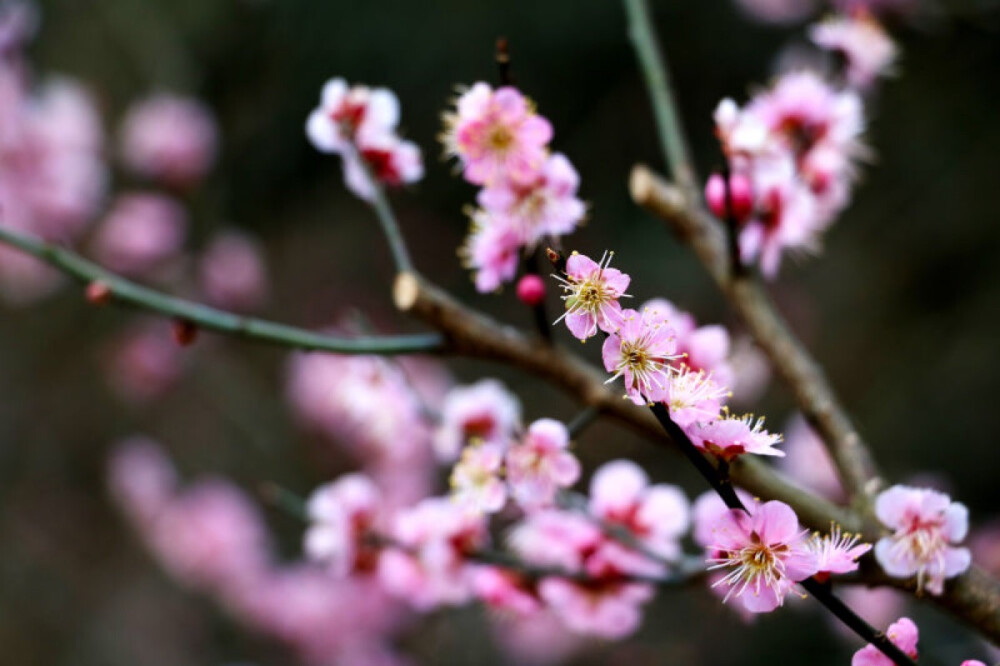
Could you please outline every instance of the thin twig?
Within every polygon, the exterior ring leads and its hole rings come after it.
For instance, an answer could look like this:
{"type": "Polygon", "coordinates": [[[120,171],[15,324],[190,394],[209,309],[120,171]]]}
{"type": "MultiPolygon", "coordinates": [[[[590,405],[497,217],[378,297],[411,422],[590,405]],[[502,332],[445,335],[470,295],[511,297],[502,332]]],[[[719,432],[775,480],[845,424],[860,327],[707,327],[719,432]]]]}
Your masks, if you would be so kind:
{"type": "Polygon", "coordinates": [[[348,338],[317,333],[295,327],[232,313],[171,296],[137,284],[112,273],[68,250],[8,228],[0,227],[0,242],[29,254],[85,284],[101,283],[111,298],[125,304],[190,322],[200,328],[289,348],[350,354],[374,354],[385,355],[442,352],[445,348],[445,340],[437,333],[415,335],[348,338]]]}
{"type": "Polygon", "coordinates": [[[591,406],[585,408],[573,417],[567,424],[567,429],[571,438],[575,438],[579,436],[582,431],[599,417],[601,413],[598,408],[591,406]]]}

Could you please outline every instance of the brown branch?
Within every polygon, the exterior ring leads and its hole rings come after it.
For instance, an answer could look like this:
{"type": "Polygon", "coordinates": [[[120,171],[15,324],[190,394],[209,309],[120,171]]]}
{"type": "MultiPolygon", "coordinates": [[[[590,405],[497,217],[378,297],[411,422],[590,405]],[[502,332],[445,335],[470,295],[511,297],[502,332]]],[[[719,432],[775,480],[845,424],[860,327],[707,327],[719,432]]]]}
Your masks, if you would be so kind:
{"type": "Polygon", "coordinates": [[[790,388],[801,411],[829,448],[843,484],[858,508],[867,513],[872,495],[880,489],[880,474],[868,448],[832,389],[822,369],[788,327],[760,283],[749,274],[734,274],[729,265],[725,234],[721,224],[707,212],[686,200],[681,190],[641,165],[634,168],[630,180],[630,191],[635,202],[665,220],[681,239],[690,245],[733,308],[745,323],[757,344],[765,351],[777,373],[790,388]]]}

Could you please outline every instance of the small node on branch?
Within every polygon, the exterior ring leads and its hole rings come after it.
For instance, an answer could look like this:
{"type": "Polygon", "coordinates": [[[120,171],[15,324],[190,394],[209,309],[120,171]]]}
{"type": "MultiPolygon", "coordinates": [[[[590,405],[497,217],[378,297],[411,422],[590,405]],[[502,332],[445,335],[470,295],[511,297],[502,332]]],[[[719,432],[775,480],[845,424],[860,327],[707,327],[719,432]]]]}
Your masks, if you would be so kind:
{"type": "Polygon", "coordinates": [[[407,272],[401,272],[396,278],[393,289],[393,297],[395,305],[400,311],[405,312],[411,310],[416,303],[419,296],[420,290],[419,280],[415,274],[407,272]]]}
{"type": "Polygon", "coordinates": [[[99,280],[95,280],[87,285],[85,291],[85,298],[91,304],[97,306],[103,306],[109,303],[112,297],[112,292],[110,286],[106,283],[99,280]]]}
{"type": "Polygon", "coordinates": [[[546,291],[543,279],[538,274],[530,273],[523,276],[519,281],[516,288],[517,297],[523,303],[531,307],[537,306],[544,302],[546,291]]]}
{"type": "Polygon", "coordinates": [[[646,167],[642,165],[636,165],[631,172],[629,180],[629,189],[632,199],[637,203],[642,204],[651,200],[653,194],[654,184],[652,175],[646,167]]]}
{"type": "Polygon", "coordinates": [[[198,333],[198,327],[190,320],[178,318],[172,322],[172,331],[175,342],[180,346],[185,347],[192,345],[196,341],[198,333]]]}
{"type": "Polygon", "coordinates": [[[496,42],[495,59],[499,72],[500,86],[508,86],[513,85],[513,78],[511,73],[509,45],[509,40],[505,37],[499,37],[496,42]]]}

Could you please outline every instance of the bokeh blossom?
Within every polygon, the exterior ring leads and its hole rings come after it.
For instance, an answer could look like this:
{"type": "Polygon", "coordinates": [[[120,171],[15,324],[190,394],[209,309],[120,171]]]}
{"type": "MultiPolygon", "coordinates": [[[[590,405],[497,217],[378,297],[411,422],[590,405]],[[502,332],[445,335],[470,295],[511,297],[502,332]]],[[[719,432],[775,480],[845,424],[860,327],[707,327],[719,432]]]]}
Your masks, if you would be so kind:
{"type": "Polygon", "coordinates": [[[219,131],[212,113],[202,102],[192,98],[162,92],[154,94],[135,103],[128,110],[121,127],[121,155],[126,166],[143,177],[172,186],[188,186],[196,183],[205,177],[212,167],[216,157],[219,131]]]}
{"type": "MultiPolygon", "coordinates": [[[[919,630],[913,621],[906,617],[902,617],[888,627],[886,635],[893,644],[915,661],[918,656],[917,645],[919,637],[919,630]]],[[[893,666],[893,661],[886,656],[873,645],[868,645],[856,652],[852,658],[851,666],[893,666]]]]}

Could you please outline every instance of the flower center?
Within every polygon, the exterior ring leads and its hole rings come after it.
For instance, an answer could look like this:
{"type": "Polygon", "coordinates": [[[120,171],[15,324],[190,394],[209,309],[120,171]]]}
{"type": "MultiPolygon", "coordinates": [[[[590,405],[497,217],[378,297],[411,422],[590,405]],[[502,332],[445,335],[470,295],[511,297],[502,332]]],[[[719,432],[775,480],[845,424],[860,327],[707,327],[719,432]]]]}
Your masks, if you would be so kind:
{"type": "Polygon", "coordinates": [[[486,137],[487,146],[493,151],[498,152],[504,152],[511,146],[514,141],[514,137],[509,128],[501,124],[492,126],[486,137]]]}

